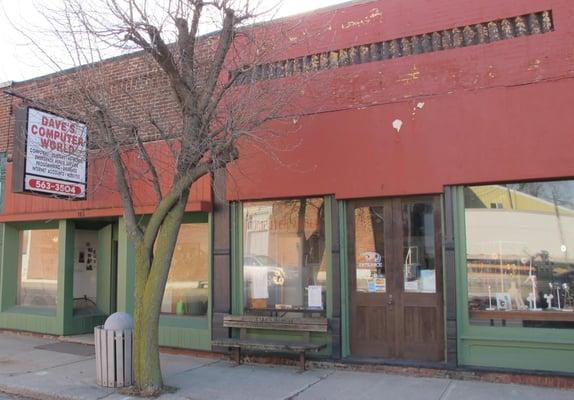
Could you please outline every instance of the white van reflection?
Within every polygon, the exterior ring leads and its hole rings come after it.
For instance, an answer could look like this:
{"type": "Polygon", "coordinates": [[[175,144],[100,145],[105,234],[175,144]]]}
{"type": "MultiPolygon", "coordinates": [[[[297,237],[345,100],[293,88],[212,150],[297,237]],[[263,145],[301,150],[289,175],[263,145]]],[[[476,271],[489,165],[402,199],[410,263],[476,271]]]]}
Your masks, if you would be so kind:
{"type": "Polygon", "coordinates": [[[267,270],[267,276],[268,286],[283,286],[285,282],[285,273],[283,268],[279,267],[277,262],[271,257],[264,255],[245,255],[243,267],[244,271],[244,281],[253,282],[258,274],[263,270],[267,270]]]}

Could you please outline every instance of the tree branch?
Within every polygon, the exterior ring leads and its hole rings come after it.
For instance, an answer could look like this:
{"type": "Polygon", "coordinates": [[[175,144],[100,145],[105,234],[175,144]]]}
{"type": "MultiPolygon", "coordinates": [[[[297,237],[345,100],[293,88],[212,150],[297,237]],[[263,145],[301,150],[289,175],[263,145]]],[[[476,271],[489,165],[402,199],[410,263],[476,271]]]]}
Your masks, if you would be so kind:
{"type": "Polygon", "coordinates": [[[114,138],[111,126],[104,112],[100,109],[95,112],[95,119],[100,131],[105,134],[111,146],[111,157],[114,168],[116,182],[116,186],[120,194],[122,205],[124,209],[124,214],[128,231],[131,237],[137,240],[143,240],[143,234],[137,222],[134,206],[129,183],[125,175],[125,169],[120,152],[120,147],[114,138]]]}
{"type": "Polygon", "coordinates": [[[160,180],[156,169],[143,143],[139,134],[137,127],[133,126],[131,130],[132,134],[134,137],[141,157],[147,165],[150,173],[152,175],[151,179],[157,202],[159,203],[163,197],[160,184],[160,180]]]}

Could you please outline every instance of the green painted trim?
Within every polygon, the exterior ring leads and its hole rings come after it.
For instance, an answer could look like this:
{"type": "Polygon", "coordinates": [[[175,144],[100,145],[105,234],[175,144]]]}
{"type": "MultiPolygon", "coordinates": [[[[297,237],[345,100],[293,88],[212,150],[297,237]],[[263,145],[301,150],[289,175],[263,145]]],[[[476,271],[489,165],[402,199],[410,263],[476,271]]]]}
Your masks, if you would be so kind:
{"type": "MultiPolygon", "coordinates": [[[[558,339],[550,338],[544,341],[542,337],[536,338],[516,339],[516,337],[499,337],[495,340],[498,344],[507,343],[511,345],[526,346],[540,346],[538,345],[547,346],[561,346],[565,345],[572,346],[572,339],[558,339]]],[[[488,342],[490,339],[483,336],[475,335],[461,335],[461,339],[466,341],[483,342],[488,342]]],[[[518,329],[529,329],[529,328],[520,328],[518,329]]],[[[530,328],[531,330],[536,328],[530,328]]]]}
{"type": "Polygon", "coordinates": [[[5,247],[4,243],[5,235],[5,224],[0,222],[0,313],[5,309],[4,306],[3,294],[5,291],[4,267],[3,269],[4,263],[4,257],[5,247]]]}
{"type": "Polygon", "coordinates": [[[2,266],[1,276],[0,297],[0,312],[8,310],[16,306],[17,288],[17,275],[19,240],[19,231],[13,226],[9,224],[2,224],[2,237],[3,241],[1,262],[2,266]]]}
{"type": "Polygon", "coordinates": [[[51,220],[49,221],[41,221],[19,222],[13,222],[7,223],[12,226],[19,231],[20,230],[48,229],[59,229],[61,220],[51,220]]]}
{"type": "Polygon", "coordinates": [[[333,241],[332,232],[332,199],[329,195],[324,198],[324,220],[325,242],[325,252],[327,265],[326,278],[326,317],[330,319],[333,317],[333,270],[332,245],[333,241]]]}
{"type": "Polygon", "coordinates": [[[237,315],[242,315],[244,310],[243,287],[243,266],[241,261],[243,260],[243,228],[243,204],[235,202],[237,203],[232,203],[230,213],[231,243],[231,262],[232,266],[231,275],[231,288],[232,314],[237,315]]]}
{"type": "Polygon", "coordinates": [[[57,320],[55,316],[47,316],[31,313],[29,311],[17,310],[14,313],[9,311],[0,313],[0,327],[9,329],[26,331],[54,335],[61,335],[62,333],[60,327],[56,324],[57,320]]]}
{"type": "Polygon", "coordinates": [[[447,282],[446,255],[445,241],[446,229],[446,212],[445,207],[444,194],[440,194],[440,218],[441,228],[440,226],[441,238],[440,245],[442,268],[442,284],[443,306],[443,341],[444,345],[443,354],[443,358],[444,362],[448,362],[448,357],[447,316],[447,289],[448,291],[447,282]]]}
{"type": "Polygon", "coordinates": [[[65,310],[64,335],[70,335],[88,333],[93,331],[94,326],[102,325],[107,317],[111,312],[111,294],[112,280],[116,278],[111,275],[112,265],[112,242],[114,221],[110,220],[95,221],[90,221],[70,220],[65,223],[71,226],[71,243],[66,246],[66,256],[69,260],[67,265],[66,286],[68,283],[68,278],[71,282],[69,292],[67,292],[66,299],[71,299],[70,304],[70,310],[65,310]],[[74,290],[73,286],[74,278],[75,246],[75,229],[89,230],[97,232],[97,252],[98,256],[97,263],[97,288],[96,299],[97,309],[80,311],[74,313],[73,306],[73,296],[74,290]]]}
{"type": "Polygon", "coordinates": [[[112,239],[116,241],[118,240],[119,236],[119,225],[117,219],[113,224],[112,239]]]}
{"type": "Polygon", "coordinates": [[[56,309],[49,307],[42,308],[40,307],[31,307],[15,306],[5,311],[7,313],[23,315],[41,316],[48,317],[56,317],[56,309]]]}
{"type": "Polygon", "coordinates": [[[113,280],[116,279],[112,274],[112,265],[113,229],[113,225],[110,224],[98,230],[97,255],[97,292],[96,301],[98,310],[103,314],[109,315],[112,311],[111,306],[112,299],[111,288],[113,285],[113,280]]]}
{"type": "MultiPolygon", "coordinates": [[[[58,318],[61,313],[57,311],[64,306],[59,300],[57,307],[24,307],[16,305],[17,287],[17,275],[19,240],[19,230],[24,229],[52,229],[61,227],[61,222],[53,221],[47,224],[42,222],[22,223],[9,223],[1,224],[2,239],[0,282],[0,327],[5,328],[57,335],[63,334],[63,318],[58,318]]],[[[60,290],[60,275],[62,271],[61,254],[59,254],[58,284],[57,295],[61,295],[60,290]]],[[[59,243],[61,243],[65,233],[60,228],[59,235],[59,243]]],[[[58,251],[63,251],[61,244],[58,251]]]]}
{"type": "Polygon", "coordinates": [[[211,218],[211,214],[210,213],[202,212],[194,212],[190,213],[185,213],[182,221],[183,224],[192,223],[209,223],[209,222],[211,218]]]}
{"type": "MultiPolygon", "coordinates": [[[[213,222],[211,213],[196,212],[185,214],[182,223],[208,223],[208,247],[209,261],[208,272],[208,281],[210,286],[207,317],[200,317],[180,316],[168,314],[160,315],[159,337],[160,345],[165,346],[203,350],[211,350],[212,311],[213,293],[213,238],[213,222]]],[[[117,311],[133,313],[135,272],[135,250],[133,244],[128,238],[124,219],[120,218],[117,225],[112,231],[112,238],[117,234],[118,246],[117,277],[117,311]]]]}
{"type": "Polygon", "coordinates": [[[191,213],[185,215],[182,222],[183,224],[194,223],[208,223],[208,254],[210,255],[208,259],[208,284],[210,288],[208,295],[208,308],[206,316],[182,316],[170,314],[160,314],[159,337],[160,345],[164,346],[211,351],[212,321],[213,285],[213,219],[211,213],[191,213]]]}
{"type": "MultiPolygon", "coordinates": [[[[5,240],[2,247],[2,266],[7,266],[1,271],[2,285],[9,285],[8,289],[2,288],[0,311],[0,327],[60,335],[65,335],[92,332],[93,326],[102,324],[105,319],[105,314],[99,311],[77,315],[73,315],[73,298],[75,243],[75,220],[60,220],[47,223],[42,222],[2,224],[2,235],[5,240]],[[25,229],[53,229],[58,228],[58,280],[56,293],[57,305],[53,308],[28,307],[16,306],[17,274],[19,239],[19,231],[25,229]]],[[[99,256],[105,259],[105,252],[98,247],[99,256]]],[[[105,269],[101,267],[99,258],[98,263],[98,274],[105,269]]],[[[109,288],[109,284],[104,280],[103,288],[109,288]]],[[[98,285],[101,285],[99,277],[98,285]]],[[[109,232],[111,237],[111,228],[109,232]]]]}
{"type": "Polygon", "coordinates": [[[349,317],[349,302],[348,279],[348,248],[347,205],[345,201],[338,201],[339,213],[339,225],[340,247],[340,267],[341,285],[340,289],[341,297],[341,333],[342,359],[351,355],[350,348],[349,317]]]}
{"type": "Polygon", "coordinates": [[[209,253],[208,262],[208,283],[209,287],[208,296],[207,324],[208,324],[207,328],[209,340],[207,342],[207,350],[211,350],[212,327],[213,317],[213,292],[214,288],[213,281],[213,268],[214,264],[213,255],[213,238],[214,226],[213,217],[212,213],[209,213],[207,222],[208,224],[208,255],[209,253]]]}
{"type": "MultiPolygon", "coordinates": [[[[211,337],[206,326],[199,329],[182,327],[183,326],[175,326],[165,323],[160,317],[159,340],[159,344],[162,346],[211,351],[211,337]]],[[[205,325],[208,324],[206,317],[205,325]]]]}
{"type": "MultiPolygon", "coordinates": [[[[239,202],[231,203],[230,214],[231,244],[231,287],[232,315],[244,315],[243,276],[243,203],[239,202]]],[[[327,273],[326,316],[331,319],[333,312],[332,269],[332,256],[331,252],[332,244],[331,222],[329,216],[331,215],[332,199],[327,196],[323,197],[325,206],[325,219],[324,223],[325,235],[325,251],[327,254],[327,273]]],[[[303,333],[283,331],[276,332],[249,330],[248,336],[254,338],[261,338],[286,341],[291,340],[303,340],[303,333]]],[[[327,347],[317,354],[324,356],[330,355],[332,351],[331,340],[331,333],[311,334],[312,341],[327,343],[327,347]]],[[[238,329],[233,329],[233,336],[238,337],[238,329]]]]}
{"type": "Polygon", "coordinates": [[[574,336],[571,329],[475,326],[470,324],[468,312],[468,281],[466,263],[466,236],[464,198],[463,187],[455,187],[453,191],[453,204],[455,243],[455,256],[457,272],[457,296],[458,357],[460,365],[555,371],[574,373],[574,336]]]}
{"type": "Polygon", "coordinates": [[[208,316],[183,316],[171,314],[160,314],[160,327],[176,327],[183,328],[194,329],[209,330],[209,320],[208,316]]]}
{"type": "Polygon", "coordinates": [[[118,251],[117,274],[117,311],[127,312],[133,314],[134,294],[135,270],[135,249],[128,237],[124,218],[123,217],[118,220],[118,251]]]}
{"type": "Polygon", "coordinates": [[[57,322],[63,334],[65,334],[70,331],[73,325],[71,321],[73,317],[73,280],[74,258],[75,232],[75,226],[73,222],[68,220],[59,220],[59,262],[58,275],[57,304],[57,322]]]}

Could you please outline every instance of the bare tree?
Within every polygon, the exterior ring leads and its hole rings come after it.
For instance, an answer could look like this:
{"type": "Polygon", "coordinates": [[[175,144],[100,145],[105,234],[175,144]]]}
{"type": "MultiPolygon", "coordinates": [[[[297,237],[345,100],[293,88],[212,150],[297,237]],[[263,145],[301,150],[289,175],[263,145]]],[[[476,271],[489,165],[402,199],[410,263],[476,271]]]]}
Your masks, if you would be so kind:
{"type": "MultiPolygon", "coordinates": [[[[225,167],[239,157],[239,145],[245,141],[264,148],[278,133],[266,127],[267,122],[287,114],[298,90],[291,84],[277,88],[277,80],[260,79],[266,72],[270,55],[281,53],[281,46],[287,46],[285,25],[248,27],[259,17],[260,5],[248,0],[169,0],[148,3],[144,0],[65,0],[63,8],[45,13],[73,64],[81,66],[55,79],[51,95],[41,100],[51,109],[82,119],[90,128],[90,151],[94,157],[112,162],[117,191],[120,195],[128,234],[135,247],[134,368],[137,390],[146,395],[158,393],[163,386],[159,360],[158,329],[161,304],[178,234],[192,186],[202,177],[225,167]],[[155,210],[143,223],[137,216],[134,188],[136,180],[150,185],[155,197],[155,210]],[[126,61],[103,61],[108,54],[116,54],[122,52],[140,51],[126,61]],[[205,26],[217,26],[217,33],[200,36],[205,26]]],[[[36,41],[45,58],[59,66],[60,62],[36,41]]]]}

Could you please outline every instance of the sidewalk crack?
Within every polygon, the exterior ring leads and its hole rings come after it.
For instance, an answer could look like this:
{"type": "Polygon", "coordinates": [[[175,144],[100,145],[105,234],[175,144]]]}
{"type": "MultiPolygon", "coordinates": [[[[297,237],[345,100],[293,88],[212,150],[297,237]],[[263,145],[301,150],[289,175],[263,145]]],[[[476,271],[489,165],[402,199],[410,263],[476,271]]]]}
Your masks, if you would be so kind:
{"type": "Polygon", "coordinates": [[[16,377],[39,372],[44,371],[50,370],[75,364],[87,361],[88,360],[95,359],[95,357],[89,357],[91,358],[87,358],[80,360],[72,361],[70,362],[51,366],[43,368],[29,370],[24,372],[16,372],[14,373],[0,374],[7,377],[16,377]]]}
{"type": "Polygon", "coordinates": [[[453,381],[451,380],[449,380],[447,385],[439,397],[438,400],[442,400],[446,399],[446,397],[451,391],[453,387],[453,381]]]}
{"type": "Polygon", "coordinates": [[[298,396],[312,387],[326,379],[336,372],[337,371],[333,370],[328,373],[328,374],[321,376],[315,381],[305,386],[296,392],[292,394],[291,394],[283,399],[281,400],[293,400],[297,398],[298,396]]]}
{"type": "Polygon", "coordinates": [[[188,372],[200,369],[206,367],[211,366],[215,364],[220,362],[222,360],[213,360],[215,361],[207,362],[207,363],[184,370],[170,376],[171,377],[180,376],[178,375],[184,374],[188,372]]]}

